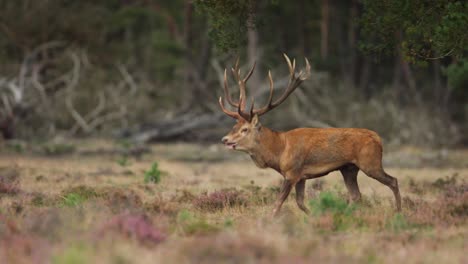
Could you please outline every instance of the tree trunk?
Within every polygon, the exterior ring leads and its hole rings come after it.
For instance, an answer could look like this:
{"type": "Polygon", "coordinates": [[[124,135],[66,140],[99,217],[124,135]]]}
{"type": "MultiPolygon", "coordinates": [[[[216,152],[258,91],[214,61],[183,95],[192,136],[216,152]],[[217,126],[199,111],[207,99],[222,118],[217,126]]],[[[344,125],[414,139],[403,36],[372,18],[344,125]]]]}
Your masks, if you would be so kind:
{"type": "Polygon", "coordinates": [[[308,52],[308,46],[306,42],[307,38],[306,21],[306,16],[305,12],[306,4],[305,0],[300,0],[298,4],[296,5],[297,9],[297,25],[299,34],[298,35],[298,46],[301,57],[305,57],[308,52]]]}
{"type": "Polygon", "coordinates": [[[328,56],[328,48],[329,28],[329,0],[322,0],[321,11],[321,23],[320,27],[321,33],[321,40],[320,44],[321,50],[321,58],[325,60],[328,56]]]}
{"type": "Polygon", "coordinates": [[[358,18],[358,0],[352,0],[349,18],[348,25],[349,25],[348,32],[348,46],[350,54],[349,55],[349,60],[348,65],[349,69],[347,69],[347,81],[353,85],[356,85],[356,52],[357,28],[355,20],[358,18]]]}
{"type": "Polygon", "coordinates": [[[194,73],[190,72],[194,70],[193,66],[193,56],[192,52],[193,46],[193,26],[192,28],[193,20],[193,9],[194,9],[192,1],[186,0],[184,10],[184,44],[185,52],[184,57],[185,61],[184,74],[184,87],[186,92],[184,98],[187,105],[180,107],[183,109],[189,108],[189,106],[193,104],[194,101],[196,101],[196,94],[200,93],[194,93],[193,89],[189,89],[194,86],[192,86],[193,79],[192,77],[194,73]]]}
{"type": "MultiPolygon", "coordinates": [[[[260,60],[261,55],[261,51],[259,49],[259,37],[258,32],[255,25],[254,17],[253,17],[256,11],[256,1],[251,1],[251,5],[250,15],[248,19],[247,30],[247,36],[248,40],[247,51],[248,63],[249,67],[252,67],[256,61],[260,60]]],[[[250,90],[253,92],[259,86],[260,82],[258,71],[254,71],[249,81],[250,90]]]]}

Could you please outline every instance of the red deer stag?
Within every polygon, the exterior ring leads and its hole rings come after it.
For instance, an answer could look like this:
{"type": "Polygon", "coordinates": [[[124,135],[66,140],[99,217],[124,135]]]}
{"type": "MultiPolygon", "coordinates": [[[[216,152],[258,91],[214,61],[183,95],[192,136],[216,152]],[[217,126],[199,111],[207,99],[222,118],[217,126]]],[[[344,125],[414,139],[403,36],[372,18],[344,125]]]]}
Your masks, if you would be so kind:
{"type": "Polygon", "coordinates": [[[220,107],[224,113],[238,121],[229,133],[221,139],[224,145],[230,149],[248,153],[257,166],[261,168],[272,168],[281,174],[284,178],[280,193],[272,214],[277,215],[294,185],[296,190],[296,202],[299,208],[306,213],[310,213],[304,204],[304,193],[306,180],[324,176],[333,171],[339,170],[343,176],[345,184],[353,202],[358,201],[361,197],[357,181],[358,170],[362,170],[366,175],[389,187],[393,192],[396,202],[397,211],[401,211],[401,201],[397,179],[387,174],[382,167],[382,141],[375,132],[366,129],[350,128],[299,128],[284,132],[277,132],[261,125],[258,117],[265,114],[279,105],[310,75],[310,65],[306,58],[306,67],[304,71],[295,72],[295,61],[291,62],[289,58],[284,54],[290,73],[289,83],[285,91],[277,100],[273,101],[273,82],[270,70],[268,74],[270,88],[268,101],[264,107],[255,110],[253,99],[248,110],[246,112],[246,83],[254,71],[255,64],[245,76],[241,76],[238,61],[232,71],[233,75],[240,89],[239,102],[233,101],[229,93],[226,69],[224,73],[224,92],[225,98],[229,104],[237,109],[237,111],[231,111],[225,108],[223,97],[219,98],[220,107]]]}

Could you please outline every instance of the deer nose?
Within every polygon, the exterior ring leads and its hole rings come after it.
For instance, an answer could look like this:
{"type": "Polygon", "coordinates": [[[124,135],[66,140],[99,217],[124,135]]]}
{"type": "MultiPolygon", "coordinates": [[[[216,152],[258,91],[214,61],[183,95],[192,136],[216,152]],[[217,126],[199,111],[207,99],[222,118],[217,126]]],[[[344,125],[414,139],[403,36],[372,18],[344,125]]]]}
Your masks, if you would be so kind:
{"type": "Polygon", "coordinates": [[[226,136],[222,138],[222,143],[226,143],[228,140],[228,138],[226,136]]]}

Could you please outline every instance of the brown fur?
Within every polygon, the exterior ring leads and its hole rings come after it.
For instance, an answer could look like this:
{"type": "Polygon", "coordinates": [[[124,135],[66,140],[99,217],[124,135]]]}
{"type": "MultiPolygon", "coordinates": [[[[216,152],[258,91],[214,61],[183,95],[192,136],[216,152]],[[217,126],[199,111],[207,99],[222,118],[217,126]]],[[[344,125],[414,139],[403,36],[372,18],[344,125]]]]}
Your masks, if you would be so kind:
{"type": "Polygon", "coordinates": [[[258,167],[263,168],[271,168],[283,175],[284,181],[281,192],[274,209],[274,214],[278,213],[284,201],[288,196],[294,185],[296,189],[296,201],[299,208],[307,213],[308,209],[304,205],[304,196],[305,180],[324,176],[333,171],[340,170],[342,174],[347,188],[353,201],[359,200],[361,196],[357,182],[357,174],[360,169],[367,175],[386,185],[393,191],[396,201],[397,210],[401,210],[401,202],[397,179],[385,173],[382,167],[382,144],[379,136],[374,132],[366,129],[348,128],[300,128],[284,132],[276,132],[260,125],[258,116],[254,116],[250,122],[240,118],[229,134],[222,139],[225,144],[235,144],[234,149],[247,152],[258,167]]]}

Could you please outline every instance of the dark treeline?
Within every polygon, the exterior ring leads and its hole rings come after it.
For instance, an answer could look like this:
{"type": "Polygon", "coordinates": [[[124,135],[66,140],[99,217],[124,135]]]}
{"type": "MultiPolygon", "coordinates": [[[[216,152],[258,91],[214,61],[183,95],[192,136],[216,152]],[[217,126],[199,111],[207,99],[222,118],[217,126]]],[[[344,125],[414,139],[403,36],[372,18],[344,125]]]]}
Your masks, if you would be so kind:
{"type": "MultiPolygon", "coordinates": [[[[1,127],[5,137],[49,137],[59,134],[80,135],[115,132],[131,135],[162,124],[172,129],[171,119],[180,122],[215,113],[216,120],[225,121],[219,114],[217,99],[222,92],[222,74],[225,67],[230,67],[239,56],[244,70],[257,60],[257,69],[249,83],[250,95],[257,95],[256,101],[264,103],[267,87],[266,71],[270,69],[279,87],[288,71],[281,53],[297,59],[298,67],[303,65],[303,57],[308,57],[314,70],[311,79],[286,103],[265,120],[279,129],[300,126],[342,126],[367,127],[376,130],[392,143],[430,144],[431,145],[465,143],[468,88],[467,32],[468,5],[465,1],[443,0],[430,1],[378,0],[253,1],[249,0],[104,0],[100,1],[42,0],[0,0],[0,61],[1,127]]],[[[194,125],[180,131],[189,139],[198,139],[217,134],[209,129],[194,125]]]]}

